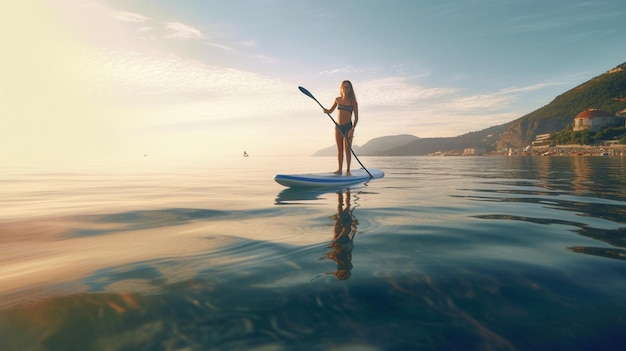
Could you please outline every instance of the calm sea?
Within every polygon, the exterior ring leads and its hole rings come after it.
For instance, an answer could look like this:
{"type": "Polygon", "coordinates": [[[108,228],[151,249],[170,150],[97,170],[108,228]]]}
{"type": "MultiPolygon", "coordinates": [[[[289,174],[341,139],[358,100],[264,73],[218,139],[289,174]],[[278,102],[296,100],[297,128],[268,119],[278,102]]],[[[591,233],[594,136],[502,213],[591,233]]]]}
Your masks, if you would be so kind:
{"type": "Polygon", "coordinates": [[[241,158],[192,164],[175,164],[149,157],[114,168],[93,166],[68,169],[4,168],[0,174],[0,350],[580,350],[616,350],[626,348],[626,157],[361,157],[365,166],[385,170],[386,176],[362,186],[337,191],[291,192],[272,181],[274,174],[334,170],[335,158],[241,158]]]}

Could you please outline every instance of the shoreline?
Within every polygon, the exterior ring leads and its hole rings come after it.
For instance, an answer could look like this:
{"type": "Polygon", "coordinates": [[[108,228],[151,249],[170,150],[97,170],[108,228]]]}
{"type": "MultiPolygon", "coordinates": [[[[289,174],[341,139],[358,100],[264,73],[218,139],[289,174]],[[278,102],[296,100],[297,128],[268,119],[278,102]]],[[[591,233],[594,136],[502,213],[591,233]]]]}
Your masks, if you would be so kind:
{"type": "Polygon", "coordinates": [[[528,151],[523,151],[508,153],[511,156],[515,155],[528,156],[626,156],[626,145],[620,145],[601,146],[583,145],[559,145],[551,147],[536,147],[528,151]]]}

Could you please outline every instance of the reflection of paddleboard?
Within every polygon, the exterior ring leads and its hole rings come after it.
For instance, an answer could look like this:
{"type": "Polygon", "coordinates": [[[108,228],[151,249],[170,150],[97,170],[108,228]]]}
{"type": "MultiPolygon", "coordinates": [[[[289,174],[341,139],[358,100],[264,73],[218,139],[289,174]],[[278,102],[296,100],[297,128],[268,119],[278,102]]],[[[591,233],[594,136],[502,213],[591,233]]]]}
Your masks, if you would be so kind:
{"type": "Polygon", "coordinates": [[[332,173],[324,173],[294,174],[290,175],[284,174],[279,174],[274,177],[275,181],[280,184],[289,187],[338,187],[357,184],[365,182],[371,179],[381,178],[384,177],[384,172],[378,169],[368,169],[368,170],[372,176],[372,178],[364,169],[360,169],[351,171],[351,176],[339,175],[332,173]]]}
{"type": "Polygon", "coordinates": [[[284,188],[277,196],[275,200],[275,205],[295,204],[306,203],[309,201],[315,201],[323,199],[325,195],[330,194],[337,191],[343,191],[345,188],[337,188],[333,187],[329,188],[322,188],[300,187],[292,187],[288,188],[284,188]]]}

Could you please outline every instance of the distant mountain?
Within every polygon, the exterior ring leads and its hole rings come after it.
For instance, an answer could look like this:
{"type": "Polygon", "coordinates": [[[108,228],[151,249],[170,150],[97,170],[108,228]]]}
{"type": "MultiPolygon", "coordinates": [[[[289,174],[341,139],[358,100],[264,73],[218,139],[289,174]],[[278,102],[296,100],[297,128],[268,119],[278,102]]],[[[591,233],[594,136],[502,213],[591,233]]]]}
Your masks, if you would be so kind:
{"type": "MultiPolygon", "coordinates": [[[[388,136],[372,139],[361,148],[353,146],[355,153],[366,156],[381,155],[397,156],[414,155],[426,155],[438,152],[451,153],[462,153],[465,148],[473,148],[487,152],[497,151],[506,148],[521,148],[531,144],[536,135],[557,132],[566,128],[572,124],[575,117],[581,112],[590,108],[594,108],[606,111],[613,114],[626,109],[626,62],[558,96],[549,104],[513,121],[455,137],[439,138],[419,138],[409,135],[388,136]]],[[[327,156],[336,154],[336,146],[317,151],[313,156],[327,156]]]]}
{"type": "Polygon", "coordinates": [[[465,148],[475,148],[487,152],[495,149],[497,142],[502,134],[510,125],[510,123],[502,125],[488,128],[481,131],[471,132],[457,137],[435,138],[424,138],[414,141],[402,146],[386,151],[386,155],[393,156],[426,155],[438,152],[449,153],[462,153],[465,148]]]}
{"type": "MultiPolygon", "coordinates": [[[[334,145],[329,147],[319,150],[312,155],[313,156],[336,156],[337,154],[337,147],[334,145]]],[[[360,155],[360,146],[353,144],[352,147],[353,151],[358,155],[360,155]]]]}
{"type": "MultiPolygon", "coordinates": [[[[405,145],[420,138],[412,135],[404,134],[403,135],[389,136],[385,136],[372,139],[362,146],[353,145],[353,149],[356,154],[365,156],[370,155],[385,155],[386,151],[405,145]]],[[[336,156],[336,146],[331,146],[318,151],[312,155],[314,156],[336,156]]]]}
{"type": "Polygon", "coordinates": [[[372,139],[365,144],[360,148],[360,154],[365,155],[385,155],[388,151],[407,144],[420,139],[413,135],[404,134],[402,135],[390,136],[386,136],[372,139]]]}

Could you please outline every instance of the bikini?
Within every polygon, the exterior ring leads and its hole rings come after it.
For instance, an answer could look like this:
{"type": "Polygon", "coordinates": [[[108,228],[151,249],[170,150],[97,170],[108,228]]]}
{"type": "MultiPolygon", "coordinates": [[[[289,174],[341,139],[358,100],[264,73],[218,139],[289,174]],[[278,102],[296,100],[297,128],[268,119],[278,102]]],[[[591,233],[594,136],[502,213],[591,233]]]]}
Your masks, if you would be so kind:
{"type": "Polygon", "coordinates": [[[347,111],[349,112],[353,112],[353,107],[350,105],[346,105],[338,104],[338,109],[341,110],[347,111]]]}
{"type": "Polygon", "coordinates": [[[338,130],[346,137],[348,137],[348,132],[351,130],[353,125],[352,122],[348,122],[348,123],[340,125],[337,125],[338,130]]]}
{"type": "MultiPolygon", "coordinates": [[[[348,136],[348,132],[351,130],[353,125],[351,121],[345,124],[339,125],[337,127],[342,134],[346,137],[348,136]]],[[[353,112],[353,106],[349,105],[346,105],[338,104],[338,109],[340,110],[347,111],[351,113],[353,112]]]]}

